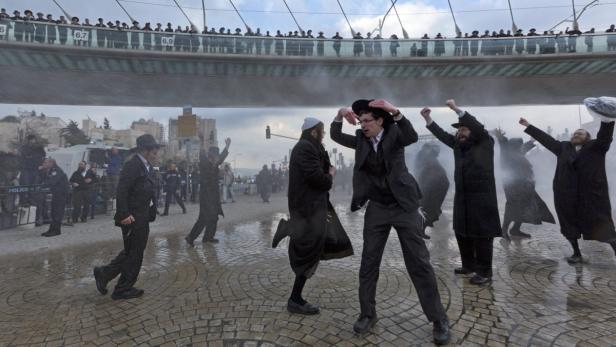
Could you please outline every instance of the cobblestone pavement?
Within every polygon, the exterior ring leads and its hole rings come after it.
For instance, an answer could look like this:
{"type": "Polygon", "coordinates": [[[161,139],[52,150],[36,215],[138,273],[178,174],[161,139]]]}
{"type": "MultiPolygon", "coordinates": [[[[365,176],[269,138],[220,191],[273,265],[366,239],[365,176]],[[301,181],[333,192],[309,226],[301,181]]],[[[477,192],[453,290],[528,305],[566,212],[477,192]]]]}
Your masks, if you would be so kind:
{"type": "MultiPolygon", "coordinates": [[[[321,305],[323,311],[317,316],[304,317],[287,313],[285,306],[293,279],[286,255],[285,243],[274,251],[268,246],[281,214],[266,216],[257,221],[230,225],[219,231],[220,244],[186,248],[180,232],[152,235],[138,284],[146,293],[141,299],[117,302],[97,293],[92,275],[92,267],[106,262],[119,251],[119,242],[104,242],[25,256],[13,255],[0,258],[0,346],[17,345],[107,345],[282,346],[431,345],[431,325],[426,321],[405,270],[397,237],[392,233],[385,252],[377,294],[377,308],[380,319],[373,334],[359,337],[351,331],[359,312],[357,293],[361,246],[362,213],[348,214],[344,203],[336,205],[343,223],[351,235],[356,253],[354,257],[322,263],[313,279],[309,280],[305,292],[307,299],[321,305]]],[[[524,226],[534,238],[509,244],[495,241],[495,277],[492,286],[478,287],[468,284],[468,277],[454,277],[453,268],[460,263],[457,247],[450,230],[451,206],[446,206],[445,216],[429,242],[442,298],[453,327],[453,343],[468,346],[616,346],[616,262],[608,245],[583,241],[582,250],[589,262],[580,266],[569,266],[563,259],[569,251],[556,226],[524,226]]]]}

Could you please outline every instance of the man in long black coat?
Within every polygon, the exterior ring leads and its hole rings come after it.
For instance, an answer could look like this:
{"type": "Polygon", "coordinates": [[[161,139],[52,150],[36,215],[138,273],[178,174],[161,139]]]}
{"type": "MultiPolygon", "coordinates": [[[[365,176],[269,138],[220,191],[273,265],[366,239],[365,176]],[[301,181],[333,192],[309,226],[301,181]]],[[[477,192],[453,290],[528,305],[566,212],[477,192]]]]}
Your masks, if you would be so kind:
{"type": "Polygon", "coordinates": [[[441,208],[445,198],[449,189],[449,180],[445,170],[437,158],[440,152],[440,145],[433,143],[426,143],[417,154],[415,165],[417,172],[417,180],[422,193],[420,204],[423,210],[425,219],[423,224],[424,234],[424,238],[429,238],[425,233],[425,227],[434,227],[434,222],[438,221],[442,212],[441,208]]]}
{"type": "Polygon", "coordinates": [[[258,191],[264,203],[268,203],[272,192],[273,179],[272,172],[269,170],[267,165],[263,165],[262,169],[259,173],[256,178],[256,182],[258,191]]]}
{"type": "Polygon", "coordinates": [[[122,168],[116,194],[117,202],[116,212],[114,217],[115,225],[121,227],[124,244],[124,248],[108,265],[94,268],[94,274],[97,290],[104,296],[107,292],[107,283],[120,275],[112,296],[113,300],[138,298],[145,292],[134,287],[138,277],[149,235],[149,223],[155,220],[157,210],[155,173],[152,164],[157,160],[159,146],[152,135],[146,134],[137,138],[137,152],[122,168]]]}
{"type": "Polygon", "coordinates": [[[365,216],[363,235],[363,248],[360,275],[359,295],[361,314],[354,326],[354,331],[361,334],[370,331],[377,319],[375,298],[381,260],[391,228],[395,228],[399,239],[407,271],[416,290],[422,308],[428,320],[433,323],[434,342],[438,344],[446,344],[450,337],[448,320],[441,302],[435,275],[429,259],[429,252],[422,237],[422,218],[419,211],[421,194],[418,185],[413,177],[408,171],[404,156],[404,148],[418,141],[418,136],[409,120],[405,118],[395,106],[384,100],[356,100],[350,108],[341,108],[331,125],[331,139],[341,145],[355,150],[355,163],[353,175],[353,193],[351,210],[356,211],[369,201],[365,216]],[[342,133],[342,118],[346,118],[350,123],[355,123],[357,117],[362,128],[352,135],[342,133]]]}
{"type": "Polygon", "coordinates": [[[526,127],[526,132],[558,157],[553,184],[555,207],[561,228],[561,232],[571,243],[574,253],[567,260],[570,264],[582,263],[583,259],[578,244],[578,239],[593,240],[610,243],[616,253],[616,233],[611,213],[611,207],[605,165],[605,157],[613,139],[614,122],[602,122],[596,139],[591,139],[590,133],[583,129],[579,129],[574,132],[570,141],[558,141],[539,129],[529,124],[526,119],[520,118],[520,124],[526,127]]]}
{"type": "Polygon", "coordinates": [[[48,158],[44,160],[42,167],[47,171],[46,176],[43,182],[43,187],[49,188],[52,196],[51,201],[51,221],[49,230],[41,235],[47,237],[53,237],[61,234],[61,229],[62,221],[64,216],[65,208],[69,190],[69,184],[67,176],[60,167],[58,167],[55,160],[51,158],[48,158]]]}
{"type": "Polygon", "coordinates": [[[164,176],[164,190],[166,194],[165,200],[165,204],[164,213],[160,216],[167,216],[169,211],[169,207],[172,200],[175,198],[175,200],[180,206],[184,214],[186,213],[186,209],[178,191],[180,187],[181,183],[181,177],[176,165],[176,164],[169,164],[169,169],[164,176]]]}
{"type": "Polygon", "coordinates": [[[281,221],[273,241],[275,248],[282,238],[290,236],[288,252],[291,267],[296,276],[291,295],[288,301],[287,310],[292,313],[307,315],[319,314],[320,310],[318,306],[308,303],[301,295],[306,282],[315,272],[320,260],[337,259],[353,255],[353,250],[349,239],[341,225],[333,208],[329,202],[329,193],[336,170],[330,163],[328,155],[322,144],[324,136],[324,124],[317,119],[309,117],[304,120],[301,138],[292,150],[289,165],[289,172],[290,178],[288,192],[288,204],[290,215],[290,222],[281,221]]]}
{"type": "Polygon", "coordinates": [[[219,168],[224,162],[228,154],[229,147],[232,139],[228,138],[224,141],[226,145],[221,154],[218,147],[210,147],[207,156],[202,155],[200,159],[200,166],[201,180],[199,197],[200,199],[200,210],[198,219],[189,233],[185,238],[186,242],[192,247],[194,246],[194,241],[201,233],[205,229],[202,242],[218,243],[218,240],[214,238],[217,228],[218,216],[224,216],[221,203],[219,184],[219,168]]]}
{"type": "Polygon", "coordinates": [[[463,267],[455,269],[455,274],[466,274],[475,273],[470,282],[479,285],[491,282],[492,273],[493,239],[502,235],[498,210],[493,161],[494,153],[494,141],[482,125],[473,116],[457,107],[454,100],[448,100],[446,105],[459,115],[459,122],[453,125],[458,130],[455,136],[446,132],[430,118],[430,108],[425,108],[420,112],[426,121],[428,129],[442,142],[453,149],[455,162],[454,178],[455,182],[454,213],[453,227],[460,251],[463,267]]]}
{"type": "Polygon", "coordinates": [[[547,206],[535,190],[535,183],[533,169],[525,154],[534,147],[534,143],[531,141],[524,143],[521,138],[516,138],[508,139],[502,130],[496,129],[494,132],[495,136],[499,142],[501,155],[501,165],[503,172],[503,186],[506,198],[506,202],[502,228],[503,230],[503,236],[507,239],[514,237],[531,238],[529,234],[525,233],[520,230],[521,224],[526,223],[538,225],[544,222],[555,224],[554,218],[547,206]],[[514,224],[510,231],[509,227],[513,221],[514,224]]]}

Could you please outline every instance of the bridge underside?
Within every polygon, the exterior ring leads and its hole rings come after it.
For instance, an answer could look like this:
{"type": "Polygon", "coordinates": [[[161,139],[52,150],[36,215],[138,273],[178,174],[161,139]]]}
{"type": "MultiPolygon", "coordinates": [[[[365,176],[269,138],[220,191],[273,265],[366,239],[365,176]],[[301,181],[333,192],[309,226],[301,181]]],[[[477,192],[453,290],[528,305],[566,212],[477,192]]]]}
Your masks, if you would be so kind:
{"type": "Polygon", "coordinates": [[[446,98],[456,98],[464,105],[483,106],[550,104],[579,104],[585,96],[616,94],[616,54],[591,54],[524,57],[467,57],[455,59],[422,58],[391,60],[311,58],[285,57],[281,59],[172,53],[119,51],[71,48],[43,48],[1,43],[0,48],[0,103],[122,106],[177,107],[188,103],[196,107],[317,107],[346,105],[358,98],[385,97],[402,106],[441,105],[446,98]]]}

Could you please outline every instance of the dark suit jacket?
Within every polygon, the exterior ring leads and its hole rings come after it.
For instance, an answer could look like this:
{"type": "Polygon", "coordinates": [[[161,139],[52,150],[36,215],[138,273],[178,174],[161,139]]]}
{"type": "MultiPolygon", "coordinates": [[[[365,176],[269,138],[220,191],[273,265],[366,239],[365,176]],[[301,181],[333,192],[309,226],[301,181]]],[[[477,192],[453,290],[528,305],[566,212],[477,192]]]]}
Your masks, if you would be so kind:
{"type": "MultiPolygon", "coordinates": [[[[418,135],[407,118],[403,118],[385,129],[381,142],[386,168],[386,178],[393,195],[399,205],[407,212],[418,210],[421,193],[415,178],[408,172],[404,156],[404,147],[418,141],[418,135]]],[[[357,130],[355,135],[342,134],[342,122],[333,121],[331,125],[331,139],[344,147],[355,149],[355,162],[353,178],[353,194],[351,210],[355,211],[361,208],[367,201],[367,188],[370,183],[367,174],[360,169],[366,160],[370,152],[374,150],[370,141],[361,130],[357,130]]]]}
{"type": "Polygon", "coordinates": [[[135,219],[134,225],[141,226],[154,220],[156,216],[156,184],[153,170],[149,172],[139,157],[135,154],[123,167],[120,174],[116,195],[117,199],[116,212],[114,218],[117,226],[120,226],[120,222],[131,214],[135,219]]]}

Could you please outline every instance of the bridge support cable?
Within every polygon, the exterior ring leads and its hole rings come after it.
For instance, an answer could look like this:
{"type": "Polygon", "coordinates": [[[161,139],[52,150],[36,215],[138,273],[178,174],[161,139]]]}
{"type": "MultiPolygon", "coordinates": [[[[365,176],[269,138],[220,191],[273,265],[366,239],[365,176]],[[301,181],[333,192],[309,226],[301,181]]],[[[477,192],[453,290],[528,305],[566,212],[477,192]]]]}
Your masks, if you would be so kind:
{"type": "Polygon", "coordinates": [[[187,15],[183,9],[179,4],[177,1],[178,0],[173,0],[177,7],[185,17],[188,21],[191,26],[191,29],[195,30],[196,28],[196,26],[194,24],[187,15]]]}
{"type": "Polygon", "coordinates": [[[290,8],[287,3],[286,0],[283,0],[283,2],[285,5],[288,11],[298,28],[300,33],[303,31],[303,30],[299,24],[290,8]]]}
{"type": "Polygon", "coordinates": [[[352,36],[355,37],[356,35],[356,33],[352,27],[352,26],[346,14],[340,1],[338,0],[337,1],[337,2],[347,23],[351,32],[352,36]]]}
{"type": "Polygon", "coordinates": [[[56,0],[52,0],[60,9],[66,17],[68,22],[70,22],[72,17],[56,0]]]}
{"type": "Polygon", "coordinates": [[[119,0],[115,0],[118,5],[125,13],[128,16],[130,20],[131,26],[135,21],[135,20],[129,13],[125,8],[120,2],[119,0]]]}
{"type": "Polygon", "coordinates": [[[207,27],[206,20],[205,1],[205,0],[202,0],[202,7],[203,19],[203,23],[204,31],[207,27]]]}
{"type": "Polygon", "coordinates": [[[512,32],[515,34],[518,30],[518,28],[515,22],[514,18],[511,4],[511,0],[508,0],[508,4],[511,18],[512,22],[512,32]]]}
{"type": "Polygon", "coordinates": [[[374,30],[377,31],[378,31],[379,35],[383,36],[382,35],[382,29],[386,19],[389,14],[393,8],[397,0],[392,0],[392,4],[388,9],[384,15],[382,21],[380,18],[379,23],[379,25],[377,29],[374,30]]]}
{"type": "Polygon", "coordinates": [[[451,2],[452,1],[448,0],[448,3],[452,17],[454,22],[456,34],[457,36],[461,36],[462,34],[460,28],[458,27],[456,19],[452,8],[451,2]]]}
{"type": "Polygon", "coordinates": [[[401,27],[404,39],[409,39],[409,35],[408,34],[403,26],[402,22],[398,13],[397,9],[395,5],[395,1],[393,0],[391,0],[392,4],[392,6],[398,19],[399,23],[401,27]]]}
{"type": "Polygon", "coordinates": [[[573,22],[574,24],[574,29],[577,22],[581,16],[587,9],[602,4],[599,4],[599,0],[594,0],[584,6],[580,12],[576,15],[573,14],[565,18],[559,22],[549,29],[547,31],[551,31],[555,29],[562,24],[566,22],[573,22]],[[574,20],[570,20],[573,16],[574,20]]]}
{"type": "Polygon", "coordinates": [[[236,13],[239,17],[244,25],[247,31],[251,31],[251,29],[243,18],[235,5],[232,0],[229,0],[229,1],[236,13]]]}

